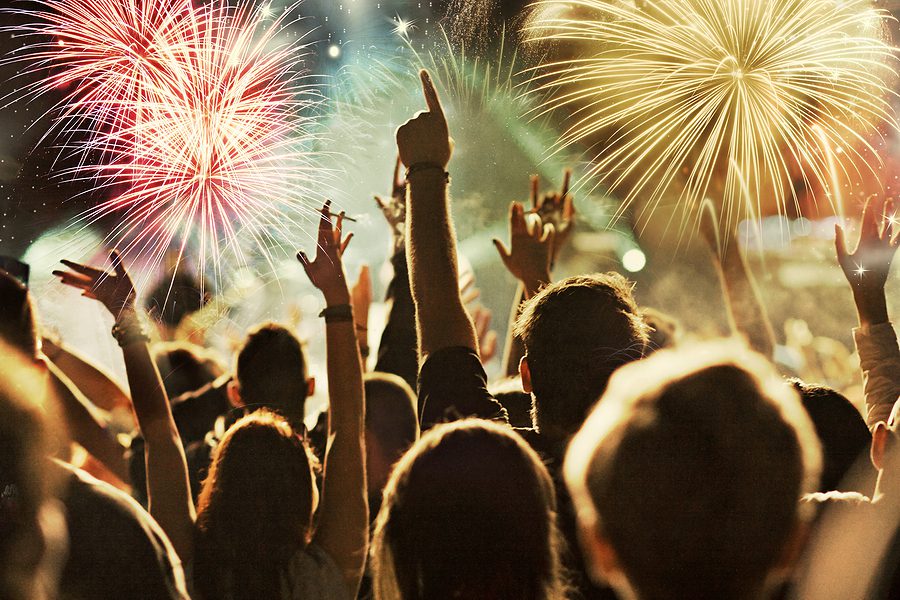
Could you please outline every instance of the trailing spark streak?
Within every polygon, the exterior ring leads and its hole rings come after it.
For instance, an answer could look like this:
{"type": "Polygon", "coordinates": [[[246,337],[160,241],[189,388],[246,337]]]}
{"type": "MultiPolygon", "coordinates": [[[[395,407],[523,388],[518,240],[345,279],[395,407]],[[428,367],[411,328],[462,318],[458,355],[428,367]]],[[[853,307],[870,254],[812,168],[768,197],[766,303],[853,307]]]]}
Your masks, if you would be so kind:
{"type": "Polygon", "coordinates": [[[570,148],[587,142],[595,151],[588,175],[593,184],[624,190],[623,211],[639,198],[650,215],[663,202],[678,202],[687,223],[705,197],[715,197],[730,220],[758,213],[762,196],[770,195],[781,212],[797,201],[792,182],[833,184],[836,169],[845,174],[878,154],[870,140],[880,126],[898,127],[890,102],[890,81],[894,76],[895,49],[882,40],[882,26],[889,16],[861,0],[653,0],[629,2],[614,0],[550,0],[536,4],[537,16],[525,30],[533,41],[550,41],[573,57],[544,64],[532,76],[533,91],[550,94],[538,113],[565,109],[569,125],[558,140],[558,148],[570,148]],[[844,161],[834,161],[833,148],[844,148],[844,161]]]}

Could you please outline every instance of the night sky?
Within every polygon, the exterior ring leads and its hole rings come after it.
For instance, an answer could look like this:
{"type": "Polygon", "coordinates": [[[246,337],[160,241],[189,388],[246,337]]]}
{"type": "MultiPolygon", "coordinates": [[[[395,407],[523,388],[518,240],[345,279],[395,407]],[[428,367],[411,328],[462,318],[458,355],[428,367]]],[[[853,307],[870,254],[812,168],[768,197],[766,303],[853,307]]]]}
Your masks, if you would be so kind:
{"type": "MultiPolygon", "coordinates": [[[[41,232],[75,215],[97,199],[89,184],[68,182],[52,175],[70,165],[55,146],[53,137],[43,139],[51,124],[52,109],[63,95],[48,95],[21,102],[16,92],[33,80],[20,76],[24,63],[0,63],[0,163],[0,254],[19,256],[41,232]]],[[[286,35],[305,36],[313,45],[308,70],[323,75],[333,74],[341,65],[377,56],[389,56],[401,44],[395,32],[399,19],[412,24],[408,37],[419,50],[430,50],[441,23],[451,33],[474,45],[488,43],[504,18],[515,18],[524,2],[506,2],[500,5],[493,0],[452,0],[448,3],[436,1],[306,0],[298,10],[304,18],[294,23],[286,35]]],[[[26,43],[24,37],[15,35],[15,27],[24,24],[23,18],[8,13],[10,8],[34,7],[35,3],[4,0],[0,4],[4,12],[0,16],[0,55],[7,57],[26,43]]],[[[272,11],[283,11],[289,0],[272,0],[269,4],[272,11]]]]}

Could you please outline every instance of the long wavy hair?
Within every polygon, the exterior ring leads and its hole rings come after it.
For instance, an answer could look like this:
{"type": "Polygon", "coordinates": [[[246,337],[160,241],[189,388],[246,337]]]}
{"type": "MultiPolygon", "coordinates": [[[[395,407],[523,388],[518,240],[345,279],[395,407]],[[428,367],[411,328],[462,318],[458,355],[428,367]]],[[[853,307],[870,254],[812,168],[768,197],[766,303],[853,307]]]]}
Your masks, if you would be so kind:
{"type": "Polygon", "coordinates": [[[502,600],[546,600],[566,597],[566,587],[559,558],[561,542],[555,524],[555,493],[553,483],[538,455],[511,428],[480,420],[466,420],[435,427],[423,436],[398,463],[385,490],[383,504],[376,521],[371,560],[375,600],[441,600],[455,598],[502,600]]]}
{"type": "Polygon", "coordinates": [[[198,500],[197,537],[195,547],[194,586],[203,600],[215,600],[221,598],[264,600],[281,598],[284,575],[291,557],[308,544],[312,534],[316,495],[314,471],[318,465],[307,444],[284,418],[270,411],[259,410],[239,420],[227,432],[213,453],[211,466],[198,500]]]}

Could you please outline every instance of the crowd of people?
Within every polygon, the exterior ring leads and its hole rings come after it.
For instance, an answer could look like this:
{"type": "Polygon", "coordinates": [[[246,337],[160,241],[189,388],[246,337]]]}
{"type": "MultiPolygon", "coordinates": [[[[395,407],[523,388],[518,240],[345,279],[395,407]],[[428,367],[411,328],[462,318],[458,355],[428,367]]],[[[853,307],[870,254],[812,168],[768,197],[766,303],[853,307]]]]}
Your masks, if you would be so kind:
{"type": "Polygon", "coordinates": [[[289,327],[268,321],[250,329],[228,368],[200,346],[185,341],[161,343],[187,314],[157,311],[154,323],[137,304],[138,292],[118,251],[110,251],[110,269],[63,260],[56,277],[109,310],[127,371],[127,390],[72,348],[42,333],[27,287],[8,272],[0,275],[0,599],[269,599],[484,600],[854,598],[900,598],[900,423],[900,349],[888,315],[885,287],[898,241],[892,207],[874,198],[863,210],[858,244],[850,252],[842,228],[836,228],[836,255],[853,295],[860,323],[853,330],[865,382],[865,415],[836,389],[784,377],[773,364],[774,335],[737,242],[707,205],[700,226],[719,272],[734,335],[726,340],[683,343],[672,317],[636,304],[631,283],[619,273],[588,273],[553,282],[552,268],[573,227],[574,208],[567,175],[559,193],[541,194],[534,183],[531,207],[511,203],[508,242],[495,240],[499,258],[519,283],[499,381],[489,381],[482,362],[491,342],[466,307],[448,194],[451,131],[429,74],[420,73],[427,108],[397,129],[398,164],[392,197],[378,200],[392,234],[392,277],[387,293],[388,318],[368,373],[367,288],[349,284],[342,258],[352,245],[341,214],[322,206],[315,254],[298,253],[298,260],[323,299],[329,405],[314,427],[305,426],[306,401],[315,391],[304,346],[289,327]],[[135,427],[127,443],[111,432],[110,415],[129,410],[135,427]]]}

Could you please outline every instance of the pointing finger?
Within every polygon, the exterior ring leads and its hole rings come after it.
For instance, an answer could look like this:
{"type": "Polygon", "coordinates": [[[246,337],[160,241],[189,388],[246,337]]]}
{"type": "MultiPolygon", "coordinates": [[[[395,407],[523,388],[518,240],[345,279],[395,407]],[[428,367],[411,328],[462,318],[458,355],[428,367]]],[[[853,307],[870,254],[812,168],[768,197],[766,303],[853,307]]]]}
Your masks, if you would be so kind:
{"type": "Polygon", "coordinates": [[[444,119],[444,112],[429,72],[424,69],[420,71],[420,76],[423,88],[423,92],[428,110],[442,119],[444,119]]]}
{"type": "Polygon", "coordinates": [[[565,198],[567,195],[569,190],[571,174],[572,174],[571,169],[566,168],[564,171],[564,175],[563,182],[561,190],[561,198],[565,198]]]}

